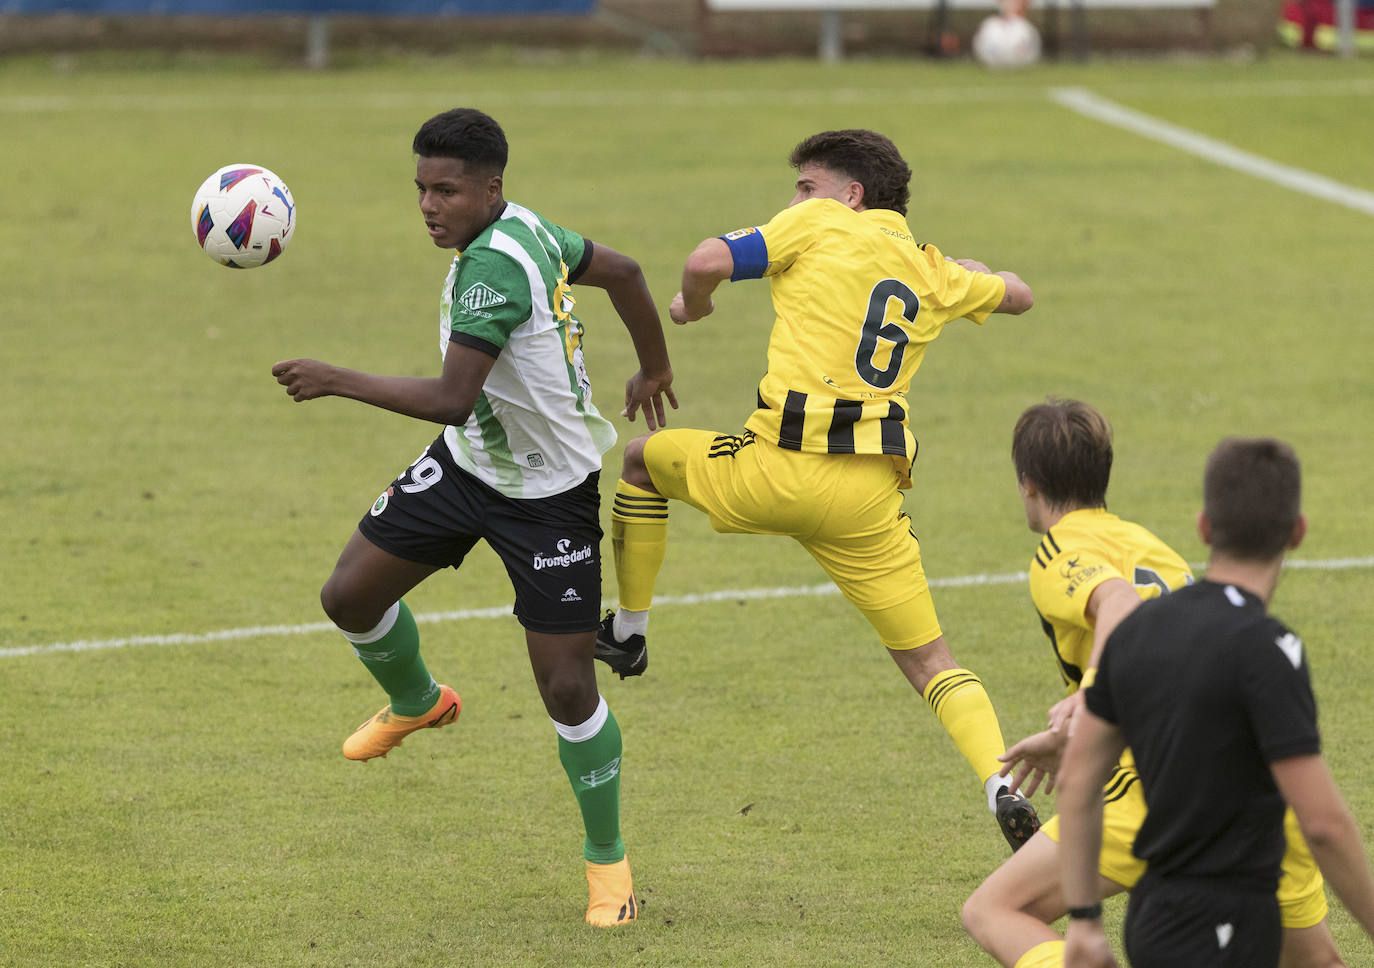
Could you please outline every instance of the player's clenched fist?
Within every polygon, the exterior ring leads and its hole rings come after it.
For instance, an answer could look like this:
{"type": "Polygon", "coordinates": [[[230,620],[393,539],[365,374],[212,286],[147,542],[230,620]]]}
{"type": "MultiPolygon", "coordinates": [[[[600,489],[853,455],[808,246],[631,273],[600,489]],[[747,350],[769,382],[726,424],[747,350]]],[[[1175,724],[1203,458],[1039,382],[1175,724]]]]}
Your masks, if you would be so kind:
{"type": "Polygon", "coordinates": [[[334,367],[313,359],[294,359],[275,363],[272,368],[272,372],[278,383],[285,387],[288,394],[297,402],[313,399],[330,394],[327,383],[334,367]]]}

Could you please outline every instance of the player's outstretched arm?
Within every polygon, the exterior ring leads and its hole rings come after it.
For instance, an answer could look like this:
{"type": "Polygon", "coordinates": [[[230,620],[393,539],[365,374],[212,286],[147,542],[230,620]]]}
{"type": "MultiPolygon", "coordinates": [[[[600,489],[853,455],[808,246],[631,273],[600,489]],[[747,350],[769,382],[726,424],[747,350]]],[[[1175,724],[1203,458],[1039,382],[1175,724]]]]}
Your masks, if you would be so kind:
{"type": "Polygon", "coordinates": [[[1032,289],[1015,273],[1007,270],[993,272],[985,263],[972,259],[956,259],[945,257],[949,260],[971,271],[994,275],[1002,278],[1005,284],[1005,293],[1003,299],[992,312],[1019,315],[1029,310],[1033,306],[1034,300],[1032,289]]]}
{"type": "Polygon", "coordinates": [[[722,238],[714,237],[702,241],[689,256],[684,267],[681,290],[673,299],[670,309],[670,316],[675,323],[683,324],[708,316],[714,309],[712,295],[719,284],[731,278],[734,272],[734,260],[730,248],[722,238]]]}
{"type": "Polygon", "coordinates": [[[296,359],[274,363],[272,373],[293,399],[299,402],[326,396],[344,397],[404,415],[441,424],[462,426],[466,421],[497,358],[481,350],[457,343],[449,343],[441,376],[434,378],[387,376],[366,373],[335,366],[311,359],[296,359]]]}
{"type": "Polygon", "coordinates": [[[676,410],[678,403],[671,387],[673,375],[659,315],[639,265],[635,260],[599,242],[593,248],[591,261],[576,282],[604,289],[630,335],[641,369],[626,382],[624,416],[633,423],[637,411],[643,411],[648,429],[652,431],[666,424],[664,400],[676,410]]]}
{"type": "MultiPolygon", "coordinates": [[[[1084,709],[1075,717],[1079,722],[1068,742],[1060,769],[1057,803],[1060,811],[1060,874],[1064,900],[1069,909],[1086,909],[1098,904],[1100,899],[1098,866],[1102,837],[1102,786],[1126,745],[1117,726],[1084,709]]],[[[1103,931],[1099,908],[1099,917],[1080,918],[1071,916],[1065,937],[1064,968],[1106,968],[1117,965],[1103,931]]]]}
{"type": "Polygon", "coordinates": [[[1356,822],[1345,802],[1322,756],[1316,754],[1276,760],[1270,764],[1271,772],[1280,791],[1295,814],[1302,833],[1322,873],[1338,897],[1370,937],[1374,940],[1374,880],[1356,822]]]}
{"type": "Polygon", "coordinates": [[[1019,315],[1032,308],[1034,301],[1033,293],[1030,287],[1013,272],[1003,270],[993,273],[1003,279],[1006,285],[1006,293],[1002,301],[994,311],[998,313],[1019,315]]]}

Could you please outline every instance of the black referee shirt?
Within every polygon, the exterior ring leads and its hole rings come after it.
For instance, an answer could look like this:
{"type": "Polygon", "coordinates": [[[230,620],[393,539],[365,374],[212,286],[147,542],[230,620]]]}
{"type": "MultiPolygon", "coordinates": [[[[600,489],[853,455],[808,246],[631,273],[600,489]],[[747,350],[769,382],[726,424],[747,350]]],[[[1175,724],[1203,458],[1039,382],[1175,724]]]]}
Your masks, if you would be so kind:
{"type": "Polygon", "coordinates": [[[1236,587],[1205,580],[1143,604],[1119,625],[1106,644],[1094,684],[1085,693],[1087,708],[1119,727],[1135,756],[1149,811],[1135,841],[1134,854],[1148,862],[1152,876],[1208,877],[1274,891],[1285,846],[1282,819],[1285,806],[1267,765],[1274,760],[1320,753],[1315,704],[1301,640],[1266,612],[1261,599],[1236,587]]]}

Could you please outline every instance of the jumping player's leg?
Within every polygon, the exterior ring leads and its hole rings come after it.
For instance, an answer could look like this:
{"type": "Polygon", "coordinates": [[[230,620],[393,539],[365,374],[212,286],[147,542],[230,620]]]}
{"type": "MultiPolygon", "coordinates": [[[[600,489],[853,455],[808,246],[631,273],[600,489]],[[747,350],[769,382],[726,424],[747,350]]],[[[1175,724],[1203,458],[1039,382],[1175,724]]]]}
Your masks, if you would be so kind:
{"type": "Polygon", "coordinates": [[[1006,747],[997,714],[978,676],[957,664],[942,633],[922,567],[919,545],[907,516],[901,510],[902,500],[886,458],[852,458],[842,468],[843,500],[831,501],[831,510],[815,534],[800,540],[848,599],[864,614],[904,675],[926,701],[983,784],[989,806],[1013,850],[1024,844],[1039,826],[1033,807],[1025,798],[1010,792],[1008,780],[998,775],[1006,747]]]}
{"type": "Polygon", "coordinates": [[[942,635],[920,647],[904,649],[888,647],[889,652],[903,674],[929,705],[964,757],[985,784],[1000,771],[1001,763],[998,758],[1006,749],[996,712],[981,682],[976,675],[956,663],[945,639],[942,635]]]}
{"type": "Polygon", "coordinates": [[[877,479],[870,485],[862,467],[849,474],[853,481],[852,520],[832,513],[823,533],[801,542],[845,595],[865,616],[907,680],[926,701],[980,779],[985,784],[1001,770],[1000,755],[1007,749],[995,711],[978,677],[957,664],[942,633],[923,570],[918,545],[907,517],[900,512],[901,498],[878,467],[877,479]]]}
{"type": "Polygon", "coordinates": [[[719,436],[712,432],[677,428],[645,435],[630,441],[625,450],[621,476],[615,492],[611,518],[611,534],[619,601],[613,617],[604,624],[596,654],[623,675],[639,675],[647,661],[642,637],[646,634],[655,585],[667,549],[668,499],[680,500],[704,510],[691,495],[686,471],[690,452],[704,448],[719,436]]]}
{"type": "Polygon", "coordinates": [[[644,447],[651,435],[644,435],[631,441],[625,450],[621,476],[615,491],[611,519],[611,533],[614,565],[618,587],[618,604],[614,621],[614,637],[621,643],[633,635],[645,635],[656,580],[666,553],[668,517],[668,501],[655,487],[644,459],[644,447]]]}

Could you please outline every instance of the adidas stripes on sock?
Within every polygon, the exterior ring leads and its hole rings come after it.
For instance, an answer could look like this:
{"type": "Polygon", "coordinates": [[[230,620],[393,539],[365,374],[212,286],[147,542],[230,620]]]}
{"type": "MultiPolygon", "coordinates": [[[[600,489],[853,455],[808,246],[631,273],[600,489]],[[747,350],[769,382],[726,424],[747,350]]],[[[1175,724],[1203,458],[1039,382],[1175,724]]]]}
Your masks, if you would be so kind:
{"type": "MultiPolygon", "coordinates": [[[[611,531],[614,565],[619,591],[618,600],[621,609],[647,613],[652,603],[654,586],[666,552],[668,516],[667,499],[660,495],[628,483],[622,479],[617,482],[611,517],[611,531]]],[[[622,638],[621,629],[617,624],[616,635],[622,638]]]]}
{"type": "Polygon", "coordinates": [[[998,758],[1006,748],[995,710],[980,680],[968,670],[956,668],[939,673],[930,680],[923,695],[961,753],[974,769],[982,783],[998,772],[1002,765],[998,758]]]}

